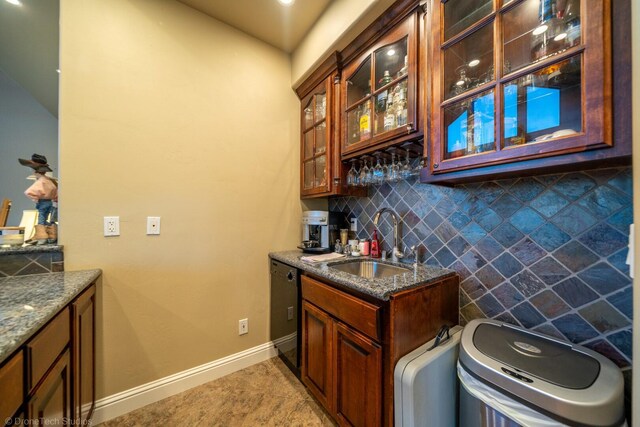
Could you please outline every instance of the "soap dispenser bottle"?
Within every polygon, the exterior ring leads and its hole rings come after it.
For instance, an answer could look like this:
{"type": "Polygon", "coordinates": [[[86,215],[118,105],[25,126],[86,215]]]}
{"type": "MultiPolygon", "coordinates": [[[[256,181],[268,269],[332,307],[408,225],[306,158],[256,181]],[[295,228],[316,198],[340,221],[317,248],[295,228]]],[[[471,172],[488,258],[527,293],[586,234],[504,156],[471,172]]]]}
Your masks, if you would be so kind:
{"type": "Polygon", "coordinates": [[[371,242],[370,254],[372,258],[380,258],[381,254],[379,245],[379,241],[376,228],[375,230],[374,228],[374,233],[371,242]]]}

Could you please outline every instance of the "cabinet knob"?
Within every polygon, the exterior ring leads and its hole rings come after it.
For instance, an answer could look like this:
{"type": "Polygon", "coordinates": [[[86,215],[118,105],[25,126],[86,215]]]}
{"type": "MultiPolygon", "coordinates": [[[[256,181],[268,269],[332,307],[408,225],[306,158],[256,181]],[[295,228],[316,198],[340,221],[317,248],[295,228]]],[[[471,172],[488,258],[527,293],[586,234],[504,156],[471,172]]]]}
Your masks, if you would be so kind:
{"type": "Polygon", "coordinates": [[[408,123],[406,126],[407,133],[410,134],[412,132],[413,128],[413,123],[408,123]]]}
{"type": "Polygon", "coordinates": [[[438,163],[434,163],[433,168],[436,169],[440,166],[439,165],[438,163]]]}

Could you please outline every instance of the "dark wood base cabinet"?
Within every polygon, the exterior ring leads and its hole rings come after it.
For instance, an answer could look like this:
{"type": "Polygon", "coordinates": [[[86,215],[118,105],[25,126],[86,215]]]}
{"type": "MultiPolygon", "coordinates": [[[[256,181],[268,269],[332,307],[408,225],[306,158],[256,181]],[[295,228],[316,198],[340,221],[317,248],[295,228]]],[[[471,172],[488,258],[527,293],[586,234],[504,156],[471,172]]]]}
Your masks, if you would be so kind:
{"type": "Polygon", "coordinates": [[[442,324],[453,325],[458,324],[458,276],[449,277],[437,282],[393,294],[387,302],[363,295],[356,295],[351,291],[310,276],[302,276],[302,380],[314,397],[341,426],[393,426],[393,373],[395,365],[401,357],[435,336],[442,324]]]}
{"type": "Polygon", "coordinates": [[[27,418],[31,424],[38,425],[69,425],[72,418],[71,389],[71,368],[70,353],[68,348],[57,360],[44,378],[42,382],[31,395],[28,402],[27,411],[27,418]]]}
{"type": "Polygon", "coordinates": [[[73,380],[74,384],[73,391],[74,418],[79,421],[81,425],[87,425],[92,416],[95,405],[95,305],[96,292],[95,286],[91,286],[78,297],[72,304],[73,328],[73,380]]]}
{"type": "Polygon", "coordinates": [[[9,358],[0,368],[0,417],[6,425],[28,424],[33,425],[89,425],[95,402],[95,282],[62,310],[9,358]]]}

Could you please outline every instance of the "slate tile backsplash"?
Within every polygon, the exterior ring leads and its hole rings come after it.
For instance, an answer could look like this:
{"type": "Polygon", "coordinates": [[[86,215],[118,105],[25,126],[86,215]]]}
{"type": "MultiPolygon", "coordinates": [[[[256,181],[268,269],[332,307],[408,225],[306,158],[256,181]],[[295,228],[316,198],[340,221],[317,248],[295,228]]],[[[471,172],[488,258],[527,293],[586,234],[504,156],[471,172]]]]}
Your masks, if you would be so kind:
{"type": "Polygon", "coordinates": [[[8,255],[0,254],[0,278],[11,276],[18,276],[36,274],[43,274],[53,272],[59,272],[64,271],[64,254],[60,251],[54,251],[50,252],[39,252],[23,254],[12,254],[8,255]]]}
{"type": "MultiPolygon", "coordinates": [[[[479,317],[495,318],[584,345],[607,356],[621,367],[631,366],[632,287],[626,260],[629,226],[632,221],[632,168],[613,168],[599,170],[467,184],[450,187],[421,184],[414,179],[370,188],[368,198],[341,197],[329,199],[329,209],[359,218],[359,239],[371,238],[373,231],[372,217],[381,207],[392,207],[402,218],[402,241],[405,248],[416,244],[420,249],[420,262],[453,269],[461,275],[459,320],[462,324],[479,317]]],[[[379,225],[383,249],[390,252],[393,239],[389,216],[383,216],[379,225]]]]}

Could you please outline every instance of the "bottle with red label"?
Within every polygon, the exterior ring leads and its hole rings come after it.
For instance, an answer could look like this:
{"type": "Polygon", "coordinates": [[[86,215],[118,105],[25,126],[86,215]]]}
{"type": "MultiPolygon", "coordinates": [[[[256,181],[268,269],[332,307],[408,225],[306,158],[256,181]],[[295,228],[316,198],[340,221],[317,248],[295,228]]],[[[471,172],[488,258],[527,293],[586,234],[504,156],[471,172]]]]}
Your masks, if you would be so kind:
{"type": "Polygon", "coordinates": [[[372,258],[380,258],[381,256],[379,241],[376,228],[374,231],[373,237],[371,241],[371,245],[370,252],[372,258]]]}

